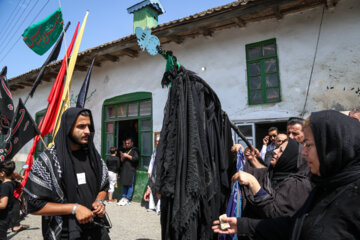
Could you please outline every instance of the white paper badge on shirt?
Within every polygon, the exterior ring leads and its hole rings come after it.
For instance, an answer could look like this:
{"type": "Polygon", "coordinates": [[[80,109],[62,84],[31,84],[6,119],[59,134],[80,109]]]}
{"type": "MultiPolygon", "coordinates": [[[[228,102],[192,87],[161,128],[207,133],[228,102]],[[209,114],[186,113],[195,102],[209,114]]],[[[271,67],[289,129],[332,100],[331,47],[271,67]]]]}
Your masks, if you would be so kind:
{"type": "Polygon", "coordinates": [[[77,173],[77,179],[78,185],[86,184],[86,177],[85,172],[81,173],[77,173]]]}

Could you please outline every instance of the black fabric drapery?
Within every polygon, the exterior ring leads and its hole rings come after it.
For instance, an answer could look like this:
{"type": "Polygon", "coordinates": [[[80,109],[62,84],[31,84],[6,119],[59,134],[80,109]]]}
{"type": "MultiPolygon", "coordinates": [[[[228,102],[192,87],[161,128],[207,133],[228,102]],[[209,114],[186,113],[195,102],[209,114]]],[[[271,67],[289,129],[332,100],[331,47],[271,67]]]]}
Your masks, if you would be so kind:
{"type": "Polygon", "coordinates": [[[216,237],[211,230],[212,221],[218,218],[221,214],[225,213],[226,205],[231,189],[230,178],[236,170],[235,161],[230,151],[232,144],[232,139],[230,122],[226,114],[222,111],[220,102],[214,91],[199,77],[195,73],[186,70],[183,66],[165,73],[162,84],[167,85],[171,82],[167,101],[164,112],[164,118],[153,171],[149,184],[153,192],[161,193],[161,213],[162,239],[212,239],[216,237]]]}

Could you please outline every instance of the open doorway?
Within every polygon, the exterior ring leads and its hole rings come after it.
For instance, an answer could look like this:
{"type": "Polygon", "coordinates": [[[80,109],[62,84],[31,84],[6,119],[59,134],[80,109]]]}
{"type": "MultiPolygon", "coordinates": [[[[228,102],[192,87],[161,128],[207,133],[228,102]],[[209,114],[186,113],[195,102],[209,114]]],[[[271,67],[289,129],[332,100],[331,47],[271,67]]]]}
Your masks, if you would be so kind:
{"type": "Polygon", "coordinates": [[[256,146],[260,149],[263,143],[263,138],[269,133],[267,132],[270,127],[277,127],[280,133],[281,132],[285,132],[286,134],[286,126],[287,122],[286,121],[280,122],[282,121],[279,121],[275,122],[261,123],[257,123],[255,124],[256,138],[256,146]]]}
{"type": "Polygon", "coordinates": [[[126,138],[130,137],[133,139],[134,145],[135,147],[139,148],[138,143],[138,120],[136,119],[134,120],[127,120],[119,121],[117,122],[118,126],[118,131],[117,135],[118,137],[117,141],[118,149],[123,149],[123,145],[122,147],[123,142],[126,138]]]}

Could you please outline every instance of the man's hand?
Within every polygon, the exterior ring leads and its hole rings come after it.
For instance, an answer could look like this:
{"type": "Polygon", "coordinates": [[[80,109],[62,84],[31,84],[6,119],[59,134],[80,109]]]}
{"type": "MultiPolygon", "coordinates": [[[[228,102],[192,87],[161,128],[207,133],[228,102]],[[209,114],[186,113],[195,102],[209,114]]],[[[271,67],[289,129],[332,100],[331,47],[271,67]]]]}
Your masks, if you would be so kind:
{"type": "Polygon", "coordinates": [[[93,213],[93,212],[84,206],[79,204],[76,208],[75,212],[75,216],[77,220],[80,224],[83,224],[88,223],[93,221],[94,214],[93,213]]]}
{"type": "Polygon", "coordinates": [[[264,137],[263,140],[263,145],[267,146],[269,143],[269,136],[268,135],[264,137]]]}
{"type": "Polygon", "coordinates": [[[150,199],[151,189],[149,188],[148,187],[144,195],[144,199],[147,203],[150,199]]]}
{"type": "Polygon", "coordinates": [[[220,221],[218,220],[214,221],[213,224],[212,229],[215,233],[224,234],[236,234],[237,232],[237,218],[235,217],[222,217],[221,219],[224,223],[228,223],[230,224],[230,228],[226,229],[227,230],[222,230],[220,227],[220,221]]]}
{"type": "Polygon", "coordinates": [[[236,153],[240,150],[238,149],[242,149],[242,151],[244,151],[244,147],[240,144],[236,144],[232,146],[231,151],[232,152],[236,153]]]}
{"type": "Polygon", "coordinates": [[[260,151],[256,148],[252,147],[253,150],[256,158],[259,158],[260,156],[260,151]]]}
{"type": "Polygon", "coordinates": [[[92,208],[95,210],[92,211],[93,213],[94,214],[101,218],[104,217],[106,212],[105,207],[100,201],[96,201],[92,204],[92,208]]]}
{"type": "Polygon", "coordinates": [[[158,199],[160,200],[161,198],[161,194],[160,193],[156,193],[158,199]]]}

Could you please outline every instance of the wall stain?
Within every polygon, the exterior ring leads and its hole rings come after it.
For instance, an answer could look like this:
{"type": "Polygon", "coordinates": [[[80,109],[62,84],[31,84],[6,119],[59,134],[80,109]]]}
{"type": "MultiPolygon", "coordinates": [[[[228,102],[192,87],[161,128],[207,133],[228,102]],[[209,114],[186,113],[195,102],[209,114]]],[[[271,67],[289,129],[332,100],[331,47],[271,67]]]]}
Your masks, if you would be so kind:
{"type": "MultiPolygon", "coordinates": [[[[79,94],[75,95],[74,94],[71,90],[70,103],[70,105],[74,105],[72,106],[76,105],[78,97],[79,94]]],[[[89,95],[89,92],[85,102],[89,102],[92,96],[96,93],[96,89],[94,89],[89,95]]]]}
{"type": "Polygon", "coordinates": [[[325,92],[315,92],[312,98],[313,102],[313,106],[316,106],[316,110],[329,109],[340,111],[345,111],[359,106],[360,102],[360,90],[354,87],[332,86],[326,86],[325,92]]]}

